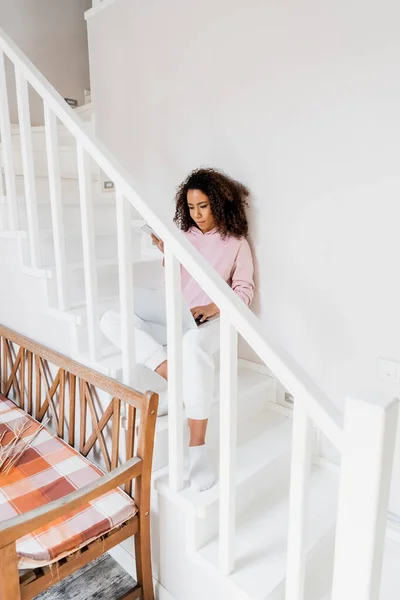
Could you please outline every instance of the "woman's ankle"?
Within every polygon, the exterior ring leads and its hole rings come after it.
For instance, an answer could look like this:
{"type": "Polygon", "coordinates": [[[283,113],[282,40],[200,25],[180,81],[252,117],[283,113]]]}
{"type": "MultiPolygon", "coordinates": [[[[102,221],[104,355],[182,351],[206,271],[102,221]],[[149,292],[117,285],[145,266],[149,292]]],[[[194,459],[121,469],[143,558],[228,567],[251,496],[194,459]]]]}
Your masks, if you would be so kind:
{"type": "Polygon", "coordinates": [[[168,361],[166,360],[158,366],[154,371],[166,380],[168,380],[168,361]]]}
{"type": "Polygon", "coordinates": [[[188,421],[190,433],[189,447],[192,447],[205,445],[206,432],[208,423],[208,419],[201,420],[193,419],[189,419],[188,421]]]}

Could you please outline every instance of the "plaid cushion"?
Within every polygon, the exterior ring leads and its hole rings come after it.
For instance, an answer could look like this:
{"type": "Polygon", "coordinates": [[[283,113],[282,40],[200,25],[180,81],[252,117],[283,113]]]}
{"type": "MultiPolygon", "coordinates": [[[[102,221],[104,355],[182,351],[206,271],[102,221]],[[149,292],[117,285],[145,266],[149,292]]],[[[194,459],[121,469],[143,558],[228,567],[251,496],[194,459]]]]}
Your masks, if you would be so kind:
{"type": "MultiPolygon", "coordinates": [[[[0,473],[0,521],[6,520],[58,499],[88,484],[102,476],[103,472],[62,440],[44,428],[35,439],[29,448],[7,475],[0,473]]],[[[131,498],[120,489],[116,488],[84,506],[69,513],[25,536],[17,541],[17,551],[20,569],[49,564],[74,551],[133,517],[137,512],[137,507],[131,498]]],[[[0,395],[0,436],[5,431],[2,445],[14,439],[13,428],[22,418],[29,419],[30,425],[23,435],[24,438],[32,435],[39,428],[39,423],[21,410],[11,401],[0,395]]]]}

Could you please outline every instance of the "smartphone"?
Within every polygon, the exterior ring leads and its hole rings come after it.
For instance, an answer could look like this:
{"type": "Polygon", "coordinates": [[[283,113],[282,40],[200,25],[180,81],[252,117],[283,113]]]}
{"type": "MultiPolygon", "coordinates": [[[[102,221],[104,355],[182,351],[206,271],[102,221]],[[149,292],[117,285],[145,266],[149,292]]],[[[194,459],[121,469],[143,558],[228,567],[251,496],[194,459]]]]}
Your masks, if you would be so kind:
{"type": "Polygon", "coordinates": [[[140,229],[146,233],[150,235],[153,235],[157,240],[161,241],[160,238],[154,231],[151,227],[146,224],[140,229]]]}

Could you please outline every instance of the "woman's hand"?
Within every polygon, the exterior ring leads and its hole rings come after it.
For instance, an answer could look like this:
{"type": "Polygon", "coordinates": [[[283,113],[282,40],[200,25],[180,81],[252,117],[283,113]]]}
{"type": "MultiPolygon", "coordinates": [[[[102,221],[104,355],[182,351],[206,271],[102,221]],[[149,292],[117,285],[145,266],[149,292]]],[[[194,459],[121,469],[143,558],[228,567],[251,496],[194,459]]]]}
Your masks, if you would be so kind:
{"type": "Polygon", "coordinates": [[[215,303],[213,303],[203,306],[198,306],[191,309],[191,312],[195,320],[196,319],[201,316],[200,322],[203,322],[208,319],[219,314],[219,309],[215,303]]]}
{"type": "Polygon", "coordinates": [[[151,233],[151,237],[154,243],[163,254],[164,254],[164,242],[152,234],[151,233]]]}

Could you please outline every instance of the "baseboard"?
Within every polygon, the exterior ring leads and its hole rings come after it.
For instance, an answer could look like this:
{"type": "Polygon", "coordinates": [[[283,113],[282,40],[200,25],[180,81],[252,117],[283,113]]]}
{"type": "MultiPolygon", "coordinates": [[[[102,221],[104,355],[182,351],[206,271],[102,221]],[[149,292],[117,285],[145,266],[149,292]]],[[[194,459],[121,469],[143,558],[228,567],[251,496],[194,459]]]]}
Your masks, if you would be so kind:
{"type": "MultiPolygon", "coordinates": [[[[121,546],[116,546],[108,551],[109,555],[133,578],[136,579],[136,565],[135,558],[125,549],[121,546]]],[[[171,594],[153,577],[154,588],[155,592],[155,600],[174,600],[171,594]]]]}

